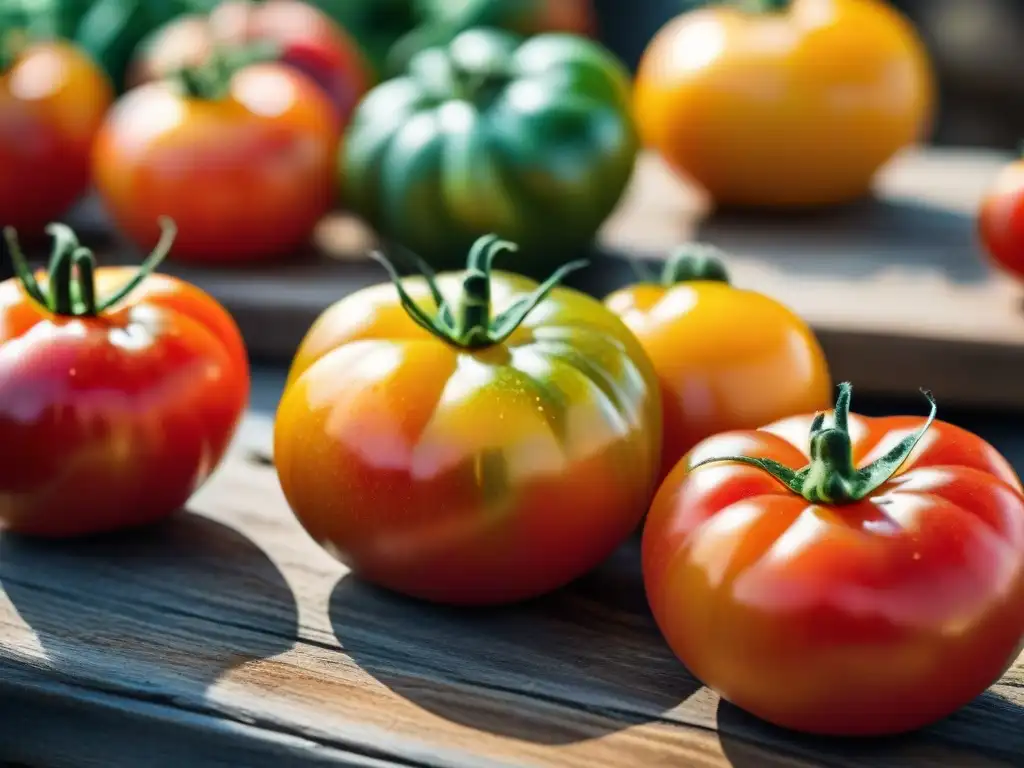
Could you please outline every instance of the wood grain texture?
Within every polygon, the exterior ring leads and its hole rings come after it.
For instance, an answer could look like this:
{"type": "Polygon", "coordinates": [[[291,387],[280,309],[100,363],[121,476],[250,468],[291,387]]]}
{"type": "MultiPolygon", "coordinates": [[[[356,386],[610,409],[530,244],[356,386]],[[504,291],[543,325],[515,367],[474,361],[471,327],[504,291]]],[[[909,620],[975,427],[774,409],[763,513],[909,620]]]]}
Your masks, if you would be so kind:
{"type": "MultiPolygon", "coordinates": [[[[600,297],[634,278],[625,257],[658,260],[677,244],[695,237],[721,246],[734,254],[729,264],[736,284],[760,290],[784,301],[812,324],[823,344],[837,380],[852,379],[862,394],[887,396],[911,394],[926,385],[944,404],[1024,409],[1024,311],[1024,290],[986,264],[975,238],[975,212],[983,192],[1008,156],[992,152],[931,149],[907,152],[889,165],[879,177],[876,198],[830,211],[778,214],[739,212],[714,213],[698,192],[679,181],[653,156],[643,156],[625,200],[601,232],[591,269],[573,275],[568,283],[600,297]]],[[[205,270],[170,264],[165,268],[206,288],[235,314],[254,359],[287,362],[312,321],[324,308],[353,290],[386,279],[382,270],[364,255],[375,243],[373,234],[351,217],[338,214],[323,221],[309,250],[280,265],[230,270],[205,270]]],[[[78,211],[73,222],[112,259],[138,258],[112,239],[94,200],[78,211]]],[[[566,260],[576,254],[558,254],[553,260],[566,260]]]]}
{"type": "Polygon", "coordinates": [[[117,536],[70,544],[44,544],[0,536],[0,759],[45,767],[316,766],[475,768],[546,766],[561,768],[691,766],[698,768],[834,768],[1004,767],[1024,765],[1024,658],[982,697],[947,720],[913,736],[872,742],[799,737],[757,722],[702,688],[672,656],[653,624],[645,602],[634,540],[595,571],[564,590],[516,608],[476,611],[444,609],[397,597],[360,583],[318,548],[291,518],[268,460],[269,424],[251,418],[227,462],[184,512],[162,525],[117,536]]]}

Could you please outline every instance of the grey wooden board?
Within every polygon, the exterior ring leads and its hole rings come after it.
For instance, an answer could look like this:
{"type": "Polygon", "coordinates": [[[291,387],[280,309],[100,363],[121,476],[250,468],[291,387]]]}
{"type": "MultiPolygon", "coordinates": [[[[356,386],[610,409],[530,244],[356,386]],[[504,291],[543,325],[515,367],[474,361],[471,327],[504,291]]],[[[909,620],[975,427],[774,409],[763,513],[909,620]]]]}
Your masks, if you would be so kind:
{"type": "Polygon", "coordinates": [[[461,768],[503,766],[676,766],[758,768],[957,766],[976,768],[1024,765],[1024,670],[1020,662],[983,696],[947,720],[907,738],[859,741],[800,737],[763,724],[723,702],[693,679],[665,647],[646,608],[634,538],[597,570],[564,590],[520,607],[477,611],[443,609],[401,598],[364,585],[319,549],[292,519],[268,462],[270,424],[254,416],[246,424],[228,461],[181,515],[149,529],[83,542],[46,544],[0,535],[0,759],[42,766],[427,766],[461,768]]]}

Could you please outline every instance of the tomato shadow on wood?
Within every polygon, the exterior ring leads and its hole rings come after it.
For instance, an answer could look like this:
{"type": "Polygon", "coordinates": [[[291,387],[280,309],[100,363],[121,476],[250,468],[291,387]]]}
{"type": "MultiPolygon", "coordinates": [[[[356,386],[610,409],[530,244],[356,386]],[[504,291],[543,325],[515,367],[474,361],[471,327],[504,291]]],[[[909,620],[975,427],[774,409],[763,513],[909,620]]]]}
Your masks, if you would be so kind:
{"type": "Polygon", "coordinates": [[[723,751],[733,768],[789,768],[803,760],[836,768],[903,768],[910,765],[945,765],[978,768],[1017,765],[1024,754],[1024,706],[990,690],[953,715],[917,732],[900,736],[861,739],[809,736],[782,729],[760,720],[725,701],[719,702],[717,721],[723,751]]]}
{"type": "Polygon", "coordinates": [[[525,741],[551,745],[580,742],[655,720],[700,689],[700,685],[684,670],[661,639],[648,610],[639,573],[637,542],[634,538],[597,569],[554,594],[515,606],[483,609],[453,609],[415,601],[373,587],[350,575],[339,580],[329,604],[333,629],[345,652],[366,672],[399,695],[438,716],[472,728],[525,741]]]}
{"type": "Polygon", "coordinates": [[[112,535],[65,542],[32,540],[9,535],[0,536],[0,586],[24,622],[34,631],[45,658],[38,663],[46,676],[56,674],[81,686],[120,691],[134,697],[166,697],[177,706],[205,708],[204,692],[228,671],[250,661],[274,656],[291,649],[297,636],[297,607],[292,593],[280,571],[260,548],[236,530],[198,515],[183,512],[159,524],[112,535]]]}

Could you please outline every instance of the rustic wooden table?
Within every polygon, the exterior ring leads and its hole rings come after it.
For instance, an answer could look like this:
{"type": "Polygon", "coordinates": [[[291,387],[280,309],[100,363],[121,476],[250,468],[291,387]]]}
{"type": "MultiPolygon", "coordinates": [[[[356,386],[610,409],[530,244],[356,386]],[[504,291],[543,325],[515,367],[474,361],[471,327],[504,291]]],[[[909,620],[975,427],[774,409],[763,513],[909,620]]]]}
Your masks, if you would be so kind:
{"type": "MultiPolygon", "coordinates": [[[[283,372],[258,371],[254,407],[229,461],[182,515],[151,529],[84,543],[47,545],[0,536],[0,761],[50,767],[358,766],[475,767],[495,766],[760,768],[961,766],[965,768],[1024,766],[1024,657],[997,685],[951,718],[911,737],[865,741],[805,738],[757,722],[702,688],[673,657],[656,631],[644,599],[635,540],[575,585],[522,607],[480,611],[447,610],[403,599],[362,584],[318,548],[291,518],[267,460],[269,424],[283,372]]],[[[953,418],[985,435],[1024,470],[1022,422],[996,414],[987,418],[953,413],[953,418]]]]}

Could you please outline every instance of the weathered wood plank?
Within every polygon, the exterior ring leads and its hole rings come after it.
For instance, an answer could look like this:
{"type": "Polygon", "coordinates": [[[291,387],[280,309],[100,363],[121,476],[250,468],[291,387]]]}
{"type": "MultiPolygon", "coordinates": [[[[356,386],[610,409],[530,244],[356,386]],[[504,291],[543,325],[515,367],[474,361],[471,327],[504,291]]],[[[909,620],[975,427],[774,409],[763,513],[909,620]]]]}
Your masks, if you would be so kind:
{"type": "Polygon", "coordinates": [[[864,742],[796,737],[751,719],[700,686],[674,658],[658,634],[645,605],[635,538],[598,569],[567,589],[517,608],[465,612],[421,604],[366,586],[321,551],[290,516],[271,468],[257,458],[267,452],[268,423],[250,421],[227,464],[179,517],[151,529],[74,544],[42,544],[0,536],[0,758],[47,766],[309,765],[478,767],[519,766],[679,766],[757,768],[969,766],[973,768],[1021,765],[1024,758],[1024,671],[1019,662],[998,685],[952,718],[912,737],[864,742]]]}

